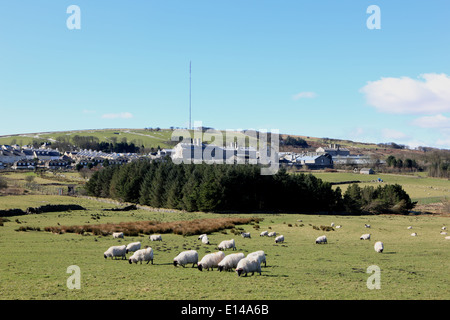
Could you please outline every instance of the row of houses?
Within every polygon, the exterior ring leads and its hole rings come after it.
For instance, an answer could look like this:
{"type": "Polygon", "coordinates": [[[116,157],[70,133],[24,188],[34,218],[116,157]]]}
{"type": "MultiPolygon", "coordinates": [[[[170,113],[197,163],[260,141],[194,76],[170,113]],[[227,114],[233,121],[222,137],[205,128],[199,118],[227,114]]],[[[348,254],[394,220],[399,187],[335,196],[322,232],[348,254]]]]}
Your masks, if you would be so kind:
{"type": "Polygon", "coordinates": [[[90,165],[94,166],[102,164],[106,161],[110,164],[125,164],[139,157],[135,154],[118,154],[114,153],[110,154],[91,150],[83,150],[60,153],[57,149],[55,150],[45,147],[38,148],[38,149],[27,146],[21,147],[17,145],[11,146],[3,144],[0,148],[0,169],[5,169],[9,168],[14,170],[44,168],[55,170],[62,169],[69,169],[78,165],[85,167],[90,165]]]}

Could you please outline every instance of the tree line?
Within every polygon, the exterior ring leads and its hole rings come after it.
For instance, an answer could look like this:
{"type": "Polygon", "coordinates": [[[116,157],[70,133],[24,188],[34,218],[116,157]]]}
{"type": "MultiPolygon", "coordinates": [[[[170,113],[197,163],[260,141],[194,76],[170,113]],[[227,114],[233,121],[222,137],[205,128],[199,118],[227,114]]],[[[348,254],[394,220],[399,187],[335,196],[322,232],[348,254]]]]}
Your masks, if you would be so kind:
{"type": "MultiPolygon", "coordinates": [[[[276,212],[295,212],[312,213],[323,212],[327,213],[338,212],[363,213],[368,209],[367,204],[360,201],[361,197],[357,192],[346,192],[343,196],[340,188],[333,189],[330,183],[326,182],[308,173],[288,174],[284,169],[280,169],[276,175],[260,175],[261,168],[257,165],[241,164],[230,165],[226,164],[175,164],[168,160],[164,162],[158,161],[142,160],[119,166],[115,165],[106,167],[94,173],[85,186],[88,195],[99,197],[111,198],[116,200],[155,207],[192,211],[215,212],[249,212],[253,211],[276,212]]],[[[382,207],[388,209],[403,200],[410,204],[409,196],[399,186],[388,191],[377,191],[372,193],[377,201],[384,196],[389,196],[389,204],[382,207]]],[[[404,209],[411,207],[407,205],[404,209]]]]}

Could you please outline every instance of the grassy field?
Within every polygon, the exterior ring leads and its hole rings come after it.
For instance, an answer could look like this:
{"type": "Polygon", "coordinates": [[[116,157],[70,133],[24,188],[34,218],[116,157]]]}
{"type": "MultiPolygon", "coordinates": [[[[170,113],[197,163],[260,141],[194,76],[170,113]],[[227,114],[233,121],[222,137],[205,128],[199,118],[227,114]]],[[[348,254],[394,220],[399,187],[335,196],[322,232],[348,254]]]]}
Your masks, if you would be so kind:
{"type": "MultiPolygon", "coordinates": [[[[0,136],[0,145],[6,144],[7,145],[17,144],[21,145],[28,145],[32,144],[33,140],[44,141],[55,141],[61,136],[68,136],[73,137],[77,135],[80,136],[92,136],[97,137],[101,143],[101,141],[110,142],[115,138],[118,143],[125,139],[129,143],[133,142],[136,145],[140,147],[142,145],[147,148],[157,148],[158,146],[162,148],[172,148],[173,144],[171,140],[174,130],[170,129],[153,130],[139,129],[102,129],[100,130],[87,130],[60,132],[42,133],[6,136],[0,136]]],[[[225,132],[217,131],[217,134],[205,134],[204,139],[205,141],[214,143],[216,142],[215,137],[221,133],[223,138],[218,137],[225,142],[226,138],[225,132]]],[[[241,132],[230,132],[229,135],[235,135],[241,139],[245,137],[241,132]]]]}
{"type": "Polygon", "coordinates": [[[118,240],[108,236],[69,234],[54,234],[43,231],[16,232],[20,226],[39,227],[42,231],[46,226],[109,223],[146,220],[170,221],[229,216],[204,213],[156,212],[142,209],[128,212],[102,211],[116,206],[88,199],[59,196],[28,195],[24,196],[0,196],[0,208],[23,208],[48,204],[80,204],[89,210],[83,211],[61,212],[12,217],[0,227],[0,248],[2,255],[0,262],[0,296],[4,299],[57,299],[64,300],[109,299],[231,300],[236,299],[263,300],[334,299],[371,299],[384,300],[407,299],[449,299],[450,240],[446,240],[439,232],[443,225],[448,225],[449,217],[424,215],[408,216],[340,216],[284,214],[257,214],[237,215],[245,217],[253,216],[263,218],[257,231],[256,225],[239,226],[252,234],[249,240],[233,234],[229,231],[209,234],[211,245],[201,244],[196,235],[190,236],[162,234],[163,241],[156,243],[149,241],[147,234],[118,240]],[[267,267],[262,267],[262,274],[240,278],[234,272],[200,271],[195,268],[173,267],[172,260],[181,250],[196,249],[200,257],[214,251],[219,241],[235,238],[237,251],[246,253],[263,249],[267,256],[267,267]],[[154,264],[131,265],[125,260],[104,260],[103,253],[109,246],[139,241],[154,248],[154,264]],[[68,277],[67,267],[77,265],[81,272],[81,289],[69,290],[66,285],[68,277]],[[370,290],[365,283],[371,274],[365,272],[372,264],[381,268],[381,288],[370,290]],[[272,230],[285,236],[285,243],[275,244],[273,238],[258,237],[262,230],[272,230]],[[341,229],[327,232],[316,230],[311,226],[328,225],[332,222],[342,225],[341,229]],[[384,241],[385,251],[381,254],[374,252],[373,245],[376,240],[384,241]],[[328,236],[328,245],[315,245],[315,239],[324,233],[328,236]],[[372,233],[372,240],[358,240],[362,233],[372,233]],[[419,233],[417,237],[410,237],[412,231],[419,233]],[[371,229],[364,228],[365,223],[371,224],[371,229]],[[413,230],[406,229],[411,225],[413,230]]]}
{"type": "MultiPolygon", "coordinates": [[[[357,181],[361,181],[360,186],[371,185],[375,187],[381,183],[375,181],[379,178],[383,180],[382,184],[400,184],[403,188],[410,196],[413,201],[418,201],[419,204],[424,204],[438,202],[445,198],[450,198],[450,180],[444,179],[426,177],[424,174],[412,175],[381,174],[367,175],[351,173],[335,172],[321,172],[319,173],[312,173],[317,177],[325,181],[332,182],[357,181]]],[[[339,186],[344,193],[349,184],[342,184],[340,185],[335,185],[335,187],[339,186]]]]}

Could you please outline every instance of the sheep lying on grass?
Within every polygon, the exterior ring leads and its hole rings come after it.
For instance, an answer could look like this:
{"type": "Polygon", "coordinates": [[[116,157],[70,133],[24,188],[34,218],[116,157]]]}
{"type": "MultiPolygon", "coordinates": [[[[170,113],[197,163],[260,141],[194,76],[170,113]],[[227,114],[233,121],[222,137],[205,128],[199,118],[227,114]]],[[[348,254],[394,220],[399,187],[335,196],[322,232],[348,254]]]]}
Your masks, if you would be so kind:
{"type": "Polygon", "coordinates": [[[259,250],[259,251],[252,252],[247,255],[247,258],[252,257],[257,257],[260,262],[261,265],[264,261],[264,265],[266,268],[266,256],[264,251],[263,250],[259,250]]]}
{"type": "Polygon", "coordinates": [[[129,262],[130,264],[140,262],[142,265],[142,261],[147,261],[147,265],[151,260],[151,264],[153,265],[153,251],[151,247],[147,247],[144,249],[137,250],[129,259],[129,262]]]}
{"type": "Polygon", "coordinates": [[[252,256],[241,259],[238,263],[235,272],[237,273],[239,277],[244,273],[246,277],[248,275],[247,274],[251,272],[253,276],[254,272],[258,272],[260,276],[261,274],[261,267],[260,262],[258,258],[253,256],[252,256]]]}
{"type": "Polygon", "coordinates": [[[193,268],[195,264],[198,264],[198,255],[197,251],[193,250],[187,250],[189,251],[184,251],[177,255],[173,260],[174,267],[175,266],[180,265],[184,267],[188,264],[193,264],[192,266],[193,268]]]}
{"type": "Polygon", "coordinates": [[[221,271],[227,271],[232,270],[232,269],[237,267],[238,262],[245,257],[243,253],[236,253],[232,254],[226,255],[224,259],[219,262],[218,266],[218,270],[221,271]]]}
{"type": "Polygon", "coordinates": [[[110,247],[107,251],[104,252],[104,258],[106,259],[109,257],[117,259],[117,257],[122,257],[122,259],[126,259],[126,245],[121,245],[123,246],[114,246],[110,247]]]}
{"type": "Polygon", "coordinates": [[[157,234],[153,235],[150,235],[149,238],[151,241],[162,241],[162,238],[160,234],[156,235],[157,234]]]}
{"type": "Polygon", "coordinates": [[[207,269],[209,271],[210,267],[213,270],[214,267],[218,267],[218,265],[225,257],[225,256],[224,252],[220,251],[217,252],[208,254],[203,257],[198,264],[198,268],[201,272],[203,269],[207,269]]]}
{"type": "Polygon", "coordinates": [[[232,240],[225,240],[221,242],[218,246],[218,249],[221,250],[229,249],[236,250],[235,243],[234,239],[230,239],[232,240]]]}
{"type": "Polygon", "coordinates": [[[363,234],[362,236],[361,234],[360,240],[370,240],[370,236],[372,235],[368,234],[363,234]]]}
{"type": "Polygon", "coordinates": [[[141,242],[134,242],[129,244],[128,244],[126,248],[126,253],[133,252],[134,252],[140,249],[141,247],[141,242]]]}

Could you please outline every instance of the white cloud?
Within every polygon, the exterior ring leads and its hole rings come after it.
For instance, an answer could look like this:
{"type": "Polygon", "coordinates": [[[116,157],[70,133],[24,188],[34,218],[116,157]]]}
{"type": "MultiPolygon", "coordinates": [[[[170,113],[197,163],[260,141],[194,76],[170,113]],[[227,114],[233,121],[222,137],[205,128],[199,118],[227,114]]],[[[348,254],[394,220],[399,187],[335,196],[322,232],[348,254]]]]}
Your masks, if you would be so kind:
{"type": "Polygon", "coordinates": [[[314,92],[301,92],[294,95],[292,96],[293,100],[296,100],[304,98],[313,98],[317,97],[317,94],[314,92]]]}
{"type": "Polygon", "coordinates": [[[375,81],[371,81],[359,91],[365,94],[367,103],[382,112],[396,114],[430,114],[442,112],[450,112],[450,77],[445,74],[440,74],[431,73],[427,74],[423,74],[416,79],[407,77],[395,78],[390,77],[375,81]]]}
{"type": "Polygon", "coordinates": [[[131,113],[127,112],[123,112],[121,113],[115,113],[103,114],[102,117],[104,119],[119,119],[117,118],[124,119],[128,119],[133,118],[133,115],[131,113]]]}
{"type": "Polygon", "coordinates": [[[393,129],[389,129],[385,128],[387,129],[382,129],[382,134],[383,138],[387,139],[391,139],[398,140],[404,139],[408,137],[405,133],[393,129]]]}
{"type": "Polygon", "coordinates": [[[411,122],[413,123],[410,124],[424,128],[450,128],[450,118],[445,117],[441,114],[436,114],[438,115],[430,116],[425,116],[417,119],[411,122]]]}

